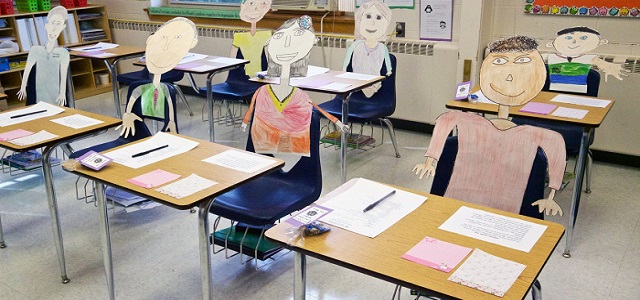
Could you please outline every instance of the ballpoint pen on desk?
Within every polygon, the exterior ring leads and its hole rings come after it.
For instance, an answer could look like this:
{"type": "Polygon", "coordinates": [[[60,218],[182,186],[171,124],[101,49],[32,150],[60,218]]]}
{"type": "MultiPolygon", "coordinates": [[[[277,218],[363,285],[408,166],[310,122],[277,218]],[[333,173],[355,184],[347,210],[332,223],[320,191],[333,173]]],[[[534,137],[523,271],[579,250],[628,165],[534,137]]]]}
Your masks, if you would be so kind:
{"type": "Polygon", "coordinates": [[[394,195],[396,192],[396,190],[392,190],[391,192],[384,196],[380,199],[369,205],[364,209],[363,208],[363,213],[365,213],[372,209],[382,202],[383,201],[394,195]]]}
{"type": "Polygon", "coordinates": [[[132,155],[132,158],[134,158],[146,155],[155,151],[163,149],[168,147],[168,145],[162,145],[164,146],[159,146],[159,147],[148,150],[138,153],[132,155]]]}
{"type": "Polygon", "coordinates": [[[92,50],[101,49],[103,48],[100,46],[96,46],[98,47],[94,47],[86,48],[82,49],[82,51],[92,50]]]}
{"type": "Polygon", "coordinates": [[[46,110],[38,110],[40,111],[36,111],[22,114],[15,115],[10,117],[12,119],[18,118],[31,115],[40,113],[48,111],[46,110]]]}

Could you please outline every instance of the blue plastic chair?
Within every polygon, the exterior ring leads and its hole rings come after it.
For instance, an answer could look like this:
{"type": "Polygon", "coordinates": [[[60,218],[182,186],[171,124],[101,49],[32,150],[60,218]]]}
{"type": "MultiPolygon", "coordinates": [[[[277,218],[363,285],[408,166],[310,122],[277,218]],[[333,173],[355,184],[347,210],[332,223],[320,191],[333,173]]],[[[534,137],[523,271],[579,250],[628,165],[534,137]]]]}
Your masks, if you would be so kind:
{"type": "MultiPolygon", "coordinates": [[[[226,106],[227,114],[227,119],[231,119],[231,124],[235,124],[235,116],[230,107],[228,102],[248,103],[255,92],[263,84],[250,81],[244,68],[236,68],[228,72],[227,80],[221,83],[212,85],[212,96],[213,100],[219,99],[226,106]]],[[[266,70],[268,64],[265,52],[263,50],[261,64],[262,70],[266,70]]],[[[206,87],[200,87],[197,92],[202,96],[206,98],[207,92],[206,87]]],[[[245,59],[240,49],[237,49],[236,59],[245,59]]]]}
{"type": "MultiPolygon", "coordinates": [[[[216,228],[221,217],[237,222],[234,229],[237,233],[243,229],[241,234],[243,239],[235,247],[229,247],[231,243],[227,240],[221,239],[214,239],[215,244],[228,247],[232,250],[264,260],[268,256],[261,256],[258,252],[261,243],[265,243],[264,238],[264,231],[281,218],[305,207],[316,201],[320,196],[322,188],[322,176],[319,151],[319,141],[320,135],[318,114],[313,113],[310,128],[310,156],[301,158],[298,162],[289,172],[275,171],[243,184],[232,190],[217,197],[210,208],[210,212],[219,216],[215,222],[216,228]],[[259,236],[257,245],[245,246],[244,239],[248,232],[253,232],[259,236]]],[[[253,143],[250,135],[247,142],[247,151],[254,151],[253,143]]]]}
{"type": "MultiPolygon", "coordinates": [[[[530,118],[520,117],[513,117],[512,121],[519,125],[528,125],[546,128],[560,133],[563,137],[565,141],[567,157],[572,156],[577,157],[579,153],[583,131],[583,127],[560,122],[530,118]]],[[[592,69],[589,72],[587,79],[587,92],[583,94],[559,91],[563,93],[595,97],[598,96],[600,80],[600,74],[596,71],[592,69]]],[[[586,179],[586,183],[585,192],[590,194],[591,173],[592,153],[590,149],[588,152],[588,162],[585,169],[586,179]]],[[[550,82],[548,72],[547,75],[547,80],[543,89],[545,91],[549,91],[550,82]]],[[[595,130],[592,130],[588,142],[589,146],[593,143],[595,130]]]]}
{"type": "MultiPolygon", "coordinates": [[[[187,107],[191,117],[194,115],[187,101],[185,96],[177,85],[176,83],[184,78],[184,72],[179,70],[171,70],[166,73],[162,74],[161,78],[161,82],[166,83],[173,86],[177,93],[181,98],[187,107]]],[[[121,74],[117,75],[117,79],[118,83],[126,85],[131,85],[132,82],[143,80],[152,80],[151,74],[145,66],[142,70],[121,74]]]]}
{"type": "MultiPolygon", "coordinates": [[[[397,72],[396,65],[396,57],[390,53],[391,63],[393,70],[392,75],[383,80],[380,88],[371,98],[367,98],[362,91],[357,92],[352,94],[349,100],[349,111],[348,118],[350,123],[369,124],[376,120],[380,120],[381,123],[384,122],[388,128],[396,155],[396,157],[400,157],[393,127],[391,121],[387,118],[394,113],[396,105],[396,76],[397,72]]],[[[329,101],[319,104],[321,108],[340,119],[342,115],[342,99],[337,97],[329,101]]],[[[380,75],[387,75],[387,70],[384,63],[380,71],[380,75]]],[[[353,70],[350,62],[346,70],[350,72],[353,70]]],[[[383,140],[384,138],[384,129],[383,131],[383,140]]]]}
{"type": "MultiPolygon", "coordinates": [[[[533,218],[544,219],[544,215],[538,211],[537,207],[530,205],[536,201],[544,198],[544,194],[546,183],[547,164],[547,159],[543,150],[539,148],[534,160],[526,189],[522,201],[522,205],[520,211],[520,215],[528,216],[533,218]]],[[[437,163],[436,170],[430,193],[435,195],[444,196],[449,184],[457,156],[458,146],[458,136],[452,136],[447,139],[440,158],[437,163]]],[[[542,299],[541,286],[537,278],[532,285],[532,293],[533,299],[542,299]]],[[[460,200],[472,202],[473,195],[469,195],[469,199],[458,199],[460,200]]]]}

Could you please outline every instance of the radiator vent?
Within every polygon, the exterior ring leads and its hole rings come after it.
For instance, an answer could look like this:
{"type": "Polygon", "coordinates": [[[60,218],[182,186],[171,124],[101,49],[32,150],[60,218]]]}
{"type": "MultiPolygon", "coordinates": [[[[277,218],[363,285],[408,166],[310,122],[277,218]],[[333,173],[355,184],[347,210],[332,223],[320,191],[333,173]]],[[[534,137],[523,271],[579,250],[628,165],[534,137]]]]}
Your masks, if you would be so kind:
{"type": "MultiPolygon", "coordinates": [[[[386,44],[390,52],[394,53],[424,56],[434,56],[434,43],[416,41],[412,42],[392,41],[387,41],[386,44]]],[[[159,28],[160,24],[134,21],[110,20],[110,28],[115,29],[154,32],[159,28]]],[[[245,30],[226,29],[207,27],[198,27],[199,36],[205,37],[231,39],[236,32],[241,32],[245,30]]],[[[320,38],[319,42],[323,47],[338,48],[347,48],[352,40],[342,37],[333,37],[329,36],[320,38]]]]}

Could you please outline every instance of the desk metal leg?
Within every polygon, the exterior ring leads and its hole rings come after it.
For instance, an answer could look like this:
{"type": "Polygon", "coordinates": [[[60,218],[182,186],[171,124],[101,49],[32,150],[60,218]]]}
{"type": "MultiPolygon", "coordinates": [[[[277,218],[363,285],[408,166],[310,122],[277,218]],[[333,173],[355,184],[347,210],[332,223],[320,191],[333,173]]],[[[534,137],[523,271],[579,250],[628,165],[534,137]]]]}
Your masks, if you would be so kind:
{"type": "Polygon", "coordinates": [[[211,250],[209,249],[210,243],[210,236],[211,232],[209,225],[209,213],[210,207],[215,198],[213,198],[208,201],[201,203],[199,210],[199,224],[198,222],[199,230],[199,246],[201,270],[202,289],[203,295],[203,299],[213,299],[212,290],[213,292],[213,284],[211,280],[211,250]]]}
{"type": "Polygon", "coordinates": [[[210,136],[210,140],[211,142],[215,142],[214,130],[214,122],[213,118],[214,114],[214,110],[212,90],[212,79],[215,74],[217,74],[217,72],[212,72],[214,73],[210,73],[207,77],[206,83],[206,87],[207,91],[206,90],[208,109],[208,119],[210,136]]]}
{"type": "Polygon", "coordinates": [[[111,76],[113,92],[114,101],[116,112],[116,118],[121,118],[120,98],[119,95],[119,87],[117,79],[117,72],[116,63],[120,60],[115,60],[112,65],[108,60],[104,60],[104,62],[111,76]]]}
{"type": "MultiPolygon", "coordinates": [[[[341,151],[340,155],[341,171],[341,183],[346,183],[346,159],[348,147],[347,133],[342,132],[341,137],[341,151]]],[[[346,125],[348,125],[349,100],[352,93],[347,94],[343,94],[339,95],[342,99],[342,118],[341,122],[346,125]]]]}
{"type": "Polygon", "coordinates": [[[67,99],[68,107],[76,109],[75,108],[75,95],[74,95],[72,79],[71,70],[69,69],[67,73],[67,99]]]}
{"type": "Polygon", "coordinates": [[[294,252],[294,300],[306,300],[306,256],[303,254],[298,252],[294,252]]]}
{"type": "Polygon", "coordinates": [[[585,171],[585,166],[588,154],[589,138],[592,128],[584,128],[579,153],[576,164],[576,178],[573,191],[571,207],[569,216],[570,218],[566,233],[566,244],[563,256],[567,258],[571,257],[570,250],[575,224],[577,217],[578,211],[585,171]]]}
{"type": "Polygon", "coordinates": [[[95,193],[98,206],[100,213],[101,238],[103,255],[104,266],[106,275],[108,292],[109,294],[109,299],[115,299],[113,268],[111,246],[110,233],[108,217],[108,210],[105,195],[105,189],[103,184],[96,182],[95,185],[96,189],[95,193]]]}
{"type": "Polygon", "coordinates": [[[6,248],[6,246],[3,235],[3,231],[2,227],[1,216],[0,217],[0,248],[6,248]]]}
{"type": "Polygon", "coordinates": [[[53,178],[51,166],[49,163],[50,156],[53,150],[56,146],[51,147],[46,147],[43,152],[42,157],[42,162],[43,174],[48,201],[53,233],[54,243],[56,247],[61,273],[62,283],[67,283],[71,280],[67,277],[62,235],[59,223],[58,209],[53,182],[53,178]]]}

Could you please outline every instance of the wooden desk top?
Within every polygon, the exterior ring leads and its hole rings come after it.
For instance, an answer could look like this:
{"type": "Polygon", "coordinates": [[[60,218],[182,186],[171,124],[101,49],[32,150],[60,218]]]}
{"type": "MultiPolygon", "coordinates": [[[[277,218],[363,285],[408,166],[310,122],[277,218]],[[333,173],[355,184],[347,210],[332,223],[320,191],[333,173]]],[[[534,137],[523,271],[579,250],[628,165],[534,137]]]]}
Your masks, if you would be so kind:
{"type": "MultiPolygon", "coordinates": [[[[200,142],[195,148],[186,152],[140,168],[134,169],[112,162],[99,171],[94,170],[81,166],[71,173],[107,184],[178,209],[188,209],[219,194],[226,192],[244,182],[279,168],[285,163],[281,160],[274,158],[271,165],[253,173],[247,173],[204,162],[202,160],[228,150],[244,151],[238,149],[181,135],[180,137],[200,142]],[[128,179],[156,170],[161,169],[168,172],[181,175],[179,180],[193,174],[209,179],[218,183],[211,187],[183,198],[179,199],[160,193],[153,188],[149,189],[127,182],[128,179]]],[[[130,143],[114,149],[125,147],[130,143]]]]}
{"type": "MultiPolygon", "coordinates": [[[[59,137],[36,144],[25,146],[19,146],[6,141],[0,141],[0,147],[6,148],[15,151],[25,151],[55,144],[63,140],[71,140],[81,136],[101,131],[121,124],[121,120],[103,115],[65,107],[65,111],[59,114],[38,119],[4,127],[0,127],[0,133],[6,132],[18,129],[22,129],[36,133],[43,130],[59,136],[59,137]],[[103,123],[98,124],[84,128],[76,129],[53,122],[48,120],[60,118],[74,114],[78,114],[103,121],[103,123]]],[[[23,107],[12,109],[12,110],[23,109],[23,107]]]]}
{"type": "MultiPolygon", "coordinates": [[[[543,119],[574,124],[577,125],[595,128],[600,126],[602,122],[615,102],[611,99],[595,98],[613,101],[603,108],[556,102],[551,102],[552,98],[560,93],[550,92],[541,91],[531,102],[547,103],[569,108],[588,110],[589,111],[583,119],[575,119],[551,116],[551,114],[546,115],[523,112],[520,112],[521,106],[510,107],[509,116],[523,116],[543,119]]],[[[451,100],[446,104],[446,108],[473,112],[497,114],[498,109],[498,105],[483,103],[472,104],[467,101],[461,101],[451,100]]],[[[479,87],[475,86],[472,90],[474,92],[478,91],[479,87]]],[[[592,98],[594,97],[581,96],[579,97],[592,98]]]]}
{"type": "MultiPolygon", "coordinates": [[[[179,70],[187,73],[198,74],[207,74],[215,72],[219,72],[224,71],[238,67],[249,63],[251,61],[245,60],[241,60],[236,63],[229,63],[231,64],[224,63],[212,62],[209,61],[218,58],[227,58],[229,57],[213,56],[208,55],[208,56],[202,59],[192,61],[183,65],[189,65],[193,64],[206,65],[210,67],[203,70],[195,70],[188,68],[182,68],[178,64],[173,70],[179,70]]],[[[133,64],[139,66],[146,66],[145,61],[141,59],[134,62],[133,64]]]]}
{"type": "MultiPolygon", "coordinates": [[[[285,245],[289,238],[284,232],[293,225],[283,222],[265,232],[267,237],[292,250],[381,279],[407,287],[419,290],[428,290],[462,299],[522,299],[527,293],[530,287],[556,246],[564,232],[564,227],[556,223],[531,218],[469,203],[419,192],[411,191],[429,197],[424,204],[375,238],[366,237],[334,226],[328,234],[306,238],[303,247],[285,245]],[[493,255],[523,264],[527,266],[514,284],[502,298],[446,280],[453,273],[446,273],[402,258],[400,257],[427,236],[471,248],[478,248],[493,255]],[[440,225],[446,221],[461,205],[549,226],[529,253],[505,247],[438,229],[440,225]]],[[[327,195],[318,201],[326,201],[327,195]]]]}
{"type": "MultiPolygon", "coordinates": [[[[309,91],[332,94],[343,94],[361,90],[378,82],[382,81],[387,77],[383,76],[378,76],[370,80],[361,80],[336,77],[336,76],[348,72],[331,70],[326,73],[315,75],[303,81],[293,84],[297,86],[303,85],[299,88],[309,91]],[[326,81],[334,83],[338,83],[351,84],[347,87],[339,90],[332,90],[324,89],[321,87],[312,87],[304,86],[305,83],[312,83],[317,81],[326,81]]],[[[269,78],[261,79],[256,77],[249,79],[252,81],[267,84],[279,82],[277,78],[269,78]]]]}
{"type": "MultiPolygon", "coordinates": [[[[128,56],[135,55],[143,55],[146,49],[144,48],[135,46],[119,45],[118,47],[106,50],[95,50],[98,51],[102,51],[106,53],[111,53],[115,55],[107,57],[97,57],[91,54],[91,52],[85,52],[69,50],[69,54],[73,56],[89,58],[96,59],[116,59],[128,56]]],[[[84,47],[88,47],[91,45],[85,45],[84,47]]]]}

